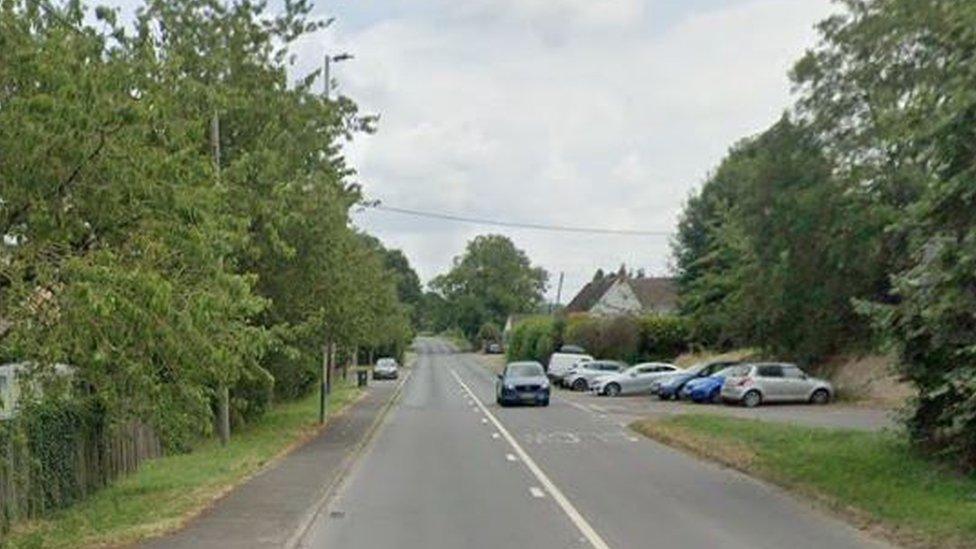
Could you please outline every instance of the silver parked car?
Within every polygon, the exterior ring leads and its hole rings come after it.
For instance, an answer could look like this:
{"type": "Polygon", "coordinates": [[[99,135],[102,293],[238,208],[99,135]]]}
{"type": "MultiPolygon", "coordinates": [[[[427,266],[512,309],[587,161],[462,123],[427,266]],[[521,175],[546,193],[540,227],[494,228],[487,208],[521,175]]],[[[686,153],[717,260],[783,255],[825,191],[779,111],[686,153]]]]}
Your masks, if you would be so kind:
{"type": "Polygon", "coordinates": [[[598,377],[590,385],[590,391],[600,395],[615,396],[625,394],[633,394],[650,391],[655,382],[658,382],[670,374],[680,371],[678,367],[672,364],[651,362],[638,364],[619,373],[598,377]]]}
{"type": "Polygon", "coordinates": [[[373,369],[373,373],[372,375],[374,380],[385,379],[398,379],[398,362],[393,358],[385,357],[378,359],[373,369]]]}
{"type": "Polygon", "coordinates": [[[563,385],[577,391],[585,391],[599,377],[621,372],[627,368],[627,364],[619,361],[607,360],[596,360],[583,363],[578,363],[574,371],[573,370],[563,378],[563,385]]]}
{"type": "Polygon", "coordinates": [[[809,402],[817,404],[827,404],[834,395],[833,387],[828,381],[809,376],[794,364],[784,363],[756,363],[743,365],[728,372],[721,390],[721,397],[724,401],[740,403],[748,407],[754,407],[766,402],[809,402]]]}

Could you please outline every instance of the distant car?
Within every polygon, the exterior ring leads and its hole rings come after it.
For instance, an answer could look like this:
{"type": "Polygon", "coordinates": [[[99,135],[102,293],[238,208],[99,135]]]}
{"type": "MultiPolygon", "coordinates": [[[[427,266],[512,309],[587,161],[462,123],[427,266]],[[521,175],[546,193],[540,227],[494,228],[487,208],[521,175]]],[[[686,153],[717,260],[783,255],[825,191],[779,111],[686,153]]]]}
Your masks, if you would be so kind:
{"type": "Polygon", "coordinates": [[[620,373],[599,377],[590,384],[590,390],[597,394],[611,396],[648,392],[656,381],[662,380],[665,376],[681,371],[677,366],[666,363],[642,363],[631,367],[620,373]]]}
{"type": "Polygon", "coordinates": [[[810,376],[792,363],[754,363],[727,377],[720,393],[723,401],[740,403],[748,407],[754,407],[766,402],[808,402],[816,404],[827,404],[834,397],[834,389],[828,381],[810,376]]]}
{"type": "Polygon", "coordinates": [[[393,358],[385,357],[379,359],[374,367],[372,376],[374,380],[385,379],[398,379],[398,362],[393,358]]]}
{"type": "Polygon", "coordinates": [[[503,351],[501,344],[496,342],[490,342],[485,348],[485,354],[501,354],[503,351]]]}
{"type": "Polygon", "coordinates": [[[658,386],[655,392],[661,400],[679,399],[680,392],[687,382],[693,379],[707,377],[725,368],[739,364],[739,361],[712,361],[710,362],[704,362],[693,365],[680,374],[678,374],[663,382],[658,386]]]}
{"type": "Polygon", "coordinates": [[[519,403],[529,403],[548,407],[550,399],[550,383],[541,364],[537,362],[512,362],[507,365],[503,373],[499,374],[496,383],[496,402],[502,406],[519,403]]]}
{"type": "Polygon", "coordinates": [[[739,375],[749,366],[738,365],[721,370],[710,376],[702,378],[693,379],[687,382],[681,390],[682,397],[687,398],[697,403],[712,403],[720,401],[720,393],[725,380],[731,375],[739,375]]]}
{"type": "Polygon", "coordinates": [[[553,353],[550,358],[547,373],[549,377],[552,381],[557,383],[578,363],[591,361],[595,359],[591,355],[572,353],[561,353],[553,353]]]}
{"type": "Polygon", "coordinates": [[[563,378],[563,385],[577,391],[586,391],[595,380],[600,377],[619,373],[628,368],[627,364],[619,361],[607,360],[596,360],[588,362],[579,363],[576,368],[563,378]]]}

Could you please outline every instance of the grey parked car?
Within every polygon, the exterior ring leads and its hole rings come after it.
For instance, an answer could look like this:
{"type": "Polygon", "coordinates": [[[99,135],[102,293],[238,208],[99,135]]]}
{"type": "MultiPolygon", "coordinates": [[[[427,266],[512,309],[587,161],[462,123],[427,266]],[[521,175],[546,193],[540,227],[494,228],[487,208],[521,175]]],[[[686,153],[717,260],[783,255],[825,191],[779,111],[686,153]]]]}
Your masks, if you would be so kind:
{"type": "Polygon", "coordinates": [[[754,407],[766,402],[808,402],[816,404],[826,404],[834,397],[834,389],[828,381],[810,376],[793,364],[785,363],[757,363],[744,365],[728,371],[720,394],[723,401],[740,403],[748,407],[754,407]]]}
{"type": "Polygon", "coordinates": [[[576,368],[563,378],[563,385],[577,391],[586,391],[595,380],[600,377],[619,373],[628,368],[627,364],[619,361],[607,360],[594,360],[594,361],[577,364],[576,368]]]}
{"type": "Polygon", "coordinates": [[[659,382],[667,376],[681,370],[677,366],[666,363],[642,363],[631,367],[620,373],[599,377],[590,384],[590,390],[597,394],[611,396],[649,392],[655,382],[659,382]]]}

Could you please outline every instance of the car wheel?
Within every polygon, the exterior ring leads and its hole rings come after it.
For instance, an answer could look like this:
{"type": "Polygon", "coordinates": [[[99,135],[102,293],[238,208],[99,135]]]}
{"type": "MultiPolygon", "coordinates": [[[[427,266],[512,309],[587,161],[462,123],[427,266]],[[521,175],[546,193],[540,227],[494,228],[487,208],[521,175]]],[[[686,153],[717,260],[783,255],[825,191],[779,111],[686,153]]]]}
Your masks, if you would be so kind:
{"type": "Polygon", "coordinates": [[[658,399],[662,401],[666,401],[670,399],[669,395],[668,395],[664,393],[659,393],[658,395],[658,399]]]}
{"type": "Polygon", "coordinates": [[[758,391],[754,390],[750,390],[743,396],[742,401],[743,405],[748,408],[753,408],[761,404],[762,400],[762,396],[758,391]]]}
{"type": "Polygon", "coordinates": [[[829,391],[825,389],[817,389],[811,396],[810,402],[814,404],[823,405],[829,403],[830,399],[829,391]]]}
{"type": "Polygon", "coordinates": [[[609,383],[604,389],[604,394],[608,396],[614,397],[619,395],[621,391],[621,387],[616,383],[609,383]]]}
{"type": "Polygon", "coordinates": [[[540,404],[543,407],[548,407],[549,405],[549,400],[547,397],[547,399],[540,401],[539,405],[540,404]]]}
{"type": "Polygon", "coordinates": [[[585,391],[587,388],[587,383],[585,379],[580,378],[576,380],[572,383],[572,389],[578,391],[585,391]]]}

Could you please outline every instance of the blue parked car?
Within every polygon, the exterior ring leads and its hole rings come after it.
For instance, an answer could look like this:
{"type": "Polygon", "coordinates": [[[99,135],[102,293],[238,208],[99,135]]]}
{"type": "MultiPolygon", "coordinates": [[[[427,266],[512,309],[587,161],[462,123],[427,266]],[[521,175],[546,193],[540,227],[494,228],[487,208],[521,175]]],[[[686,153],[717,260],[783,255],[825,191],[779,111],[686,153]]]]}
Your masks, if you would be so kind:
{"type": "Polygon", "coordinates": [[[679,375],[676,375],[660,385],[657,391],[658,397],[662,400],[678,399],[681,395],[682,390],[688,382],[695,379],[708,377],[728,367],[738,365],[739,361],[727,361],[720,361],[704,362],[692,366],[679,375]]]}
{"type": "Polygon", "coordinates": [[[693,379],[687,382],[681,390],[681,397],[688,398],[697,403],[709,403],[718,402],[720,398],[720,394],[726,378],[732,375],[737,375],[737,372],[743,371],[743,366],[734,366],[724,369],[708,377],[693,379]]]}

